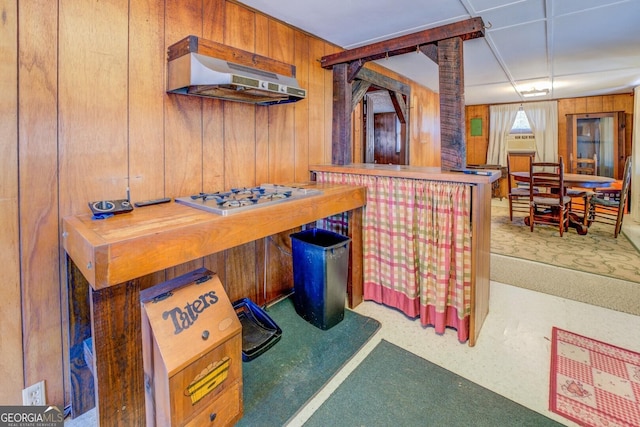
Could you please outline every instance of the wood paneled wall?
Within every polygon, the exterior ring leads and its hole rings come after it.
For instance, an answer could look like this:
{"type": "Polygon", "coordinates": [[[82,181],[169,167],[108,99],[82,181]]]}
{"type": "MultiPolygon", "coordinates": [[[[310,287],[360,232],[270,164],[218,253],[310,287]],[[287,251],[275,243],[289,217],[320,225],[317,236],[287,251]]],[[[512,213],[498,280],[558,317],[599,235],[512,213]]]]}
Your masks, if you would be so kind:
{"type": "MultiPolygon", "coordinates": [[[[18,2],[1,0],[0,51],[3,59],[0,69],[0,178],[0,258],[3,268],[0,350],[2,354],[0,404],[21,404],[21,388],[45,379],[48,403],[59,405],[68,403],[67,315],[65,255],[61,246],[60,221],[65,216],[88,212],[87,201],[126,198],[128,188],[132,201],[177,196],[270,182],[307,181],[309,165],[331,162],[332,73],[321,68],[317,59],[340,50],[332,45],[228,0],[104,0],[91,2],[76,0],[18,2]],[[191,34],[294,64],[300,85],[308,90],[308,99],[294,104],[267,107],[165,94],[166,50],[170,45],[191,34]]],[[[290,243],[286,233],[154,274],[144,283],[157,283],[203,265],[219,274],[232,300],[244,295],[263,302],[262,286],[265,261],[268,265],[267,281],[291,287],[290,260],[283,252],[290,243]]],[[[437,94],[416,85],[412,101],[412,157],[416,164],[431,165],[439,158],[439,140],[437,94]]]]}
{"type": "Polygon", "coordinates": [[[486,157],[488,148],[489,134],[489,109],[487,105],[474,105],[465,107],[466,119],[466,132],[467,154],[467,164],[486,164],[486,157]],[[481,135],[475,136],[471,136],[471,128],[470,124],[472,119],[478,119],[482,120],[482,130],[481,135]]]}
{"type": "MultiPolygon", "coordinates": [[[[559,155],[563,156],[566,164],[568,158],[567,149],[567,129],[566,114],[576,114],[621,111],[626,113],[625,137],[626,153],[630,155],[631,151],[634,99],[633,93],[562,99],[558,100],[558,147],[559,155]]],[[[467,133],[467,164],[481,164],[486,163],[486,157],[489,139],[489,105],[475,105],[466,107],[467,133]],[[482,136],[470,137],[470,122],[471,118],[482,118],[483,122],[482,131],[482,136]]]]}
{"type": "MultiPolygon", "coordinates": [[[[2,330],[0,334],[0,355],[2,359],[0,366],[0,375],[3,385],[0,389],[0,403],[5,404],[21,404],[21,391],[24,383],[23,379],[22,318],[21,300],[19,224],[18,187],[18,89],[17,82],[18,54],[17,50],[18,22],[14,19],[0,19],[0,55],[3,59],[0,63],[0,133],[0,211],[0,262],[3,268],[3,282],[0,288],[0,322],[2,330]]],[[[0,0],[0,11],[2,16],[17,17],[17,2],[10,0],[0,0]]]]}
{"type": "MultiPolygon", "coordinates": [[[[19,221],[20,239],[22,326],[22,341],[24,356],[24,386],[30,385],[45,378],[37,375],[44,366],[47,372],[59,372],[64,366],[62,354],[64,331],[60,328],[61,322],[60,302],[63,297],[59,282],[61,271],[59,261],[60,252],[58,231],[61,203],[66,201],[61,191],[70,191],[61,185],[58,173],[64,166],[60,164],[58,137],[63,128],[58,120],[58,97],[62,94],[57,90],[58,80],[58,3],[32,2],[18,2],[18,47],[18,77],[19,81],[18,94],[19,199],[20,215],[19,221]]],[[[51,387],[53,396],[63,383],[59,374],[46,383],[47,388],[51,387]]],[[[14,390],[12,398],[21,403],[20,395],[14,390]]]]}
{"type": "Polygon", "coordinates": [[[409,163],[413,166],[426,166],[441,167],[440,111],[440,102],[439,95],[432,92],[422,87],[412,88],[410,111],[410,144],[409,163]],[[433,114],[434,110],[438,114],[433,114]]]}

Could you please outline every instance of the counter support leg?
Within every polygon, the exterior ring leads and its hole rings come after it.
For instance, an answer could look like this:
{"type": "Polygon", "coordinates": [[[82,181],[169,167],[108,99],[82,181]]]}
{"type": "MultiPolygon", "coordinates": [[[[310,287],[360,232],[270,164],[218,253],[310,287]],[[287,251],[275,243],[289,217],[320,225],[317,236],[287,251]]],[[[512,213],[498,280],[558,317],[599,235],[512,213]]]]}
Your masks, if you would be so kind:
{"type": "Polygon", "coordinates": [[[363,300],[363,245],[362,218],[363,208],[358,208],[349,212],[348,216],[349,232],[349,237],[351,238],[350,253],[348,290],[348,304],[349,308],[353,308],[360,304],[363,300]]]}
{"type": "Polygon", "coordinates": [[[145,395],[141,335],[141,310],[139,298],[140,288],[140,280],[136,280],[97,290],[90,289],[96,387],[95,395],[98,420],[101,426],[120,425],[124,426],[145,425],[145,395]]]}
{"type": "Polygon", "coordinates": [[[84,341],[91,337],[91,327],[89,293],[89,284],[72,260],[67,255],[67,285],[69,312],[69,372],[71,391],[71,417],[74,418],[86,412],[95,406],[94,397],[94,383],[93,376],[85,361],[84,354],[84,341]]]}

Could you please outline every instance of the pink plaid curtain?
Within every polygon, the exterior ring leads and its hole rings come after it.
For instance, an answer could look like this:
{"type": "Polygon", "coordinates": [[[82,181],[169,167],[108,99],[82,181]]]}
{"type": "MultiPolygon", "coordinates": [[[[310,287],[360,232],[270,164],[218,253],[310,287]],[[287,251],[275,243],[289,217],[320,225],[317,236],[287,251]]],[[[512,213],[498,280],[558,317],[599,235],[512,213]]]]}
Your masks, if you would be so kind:
{"type": "MultiPolygon", "coordinates": [[[[467,184],[365,175],[318,172],[316,179],[320,182],[360,185],[367,187],[367,203],[363,215],[364,263],[364,298],[399,309],[411,317],[420,317],[422,324],[434,326],[437,333],[444,333],[446,326],[457,329],[459,341],[464,342],[468,339],[471,293],[471,235],[470,212],[471,187],[467,184]]],[[[343,219],[329,219],[322,225],[331,228],[343,224],[343,219]]]]}

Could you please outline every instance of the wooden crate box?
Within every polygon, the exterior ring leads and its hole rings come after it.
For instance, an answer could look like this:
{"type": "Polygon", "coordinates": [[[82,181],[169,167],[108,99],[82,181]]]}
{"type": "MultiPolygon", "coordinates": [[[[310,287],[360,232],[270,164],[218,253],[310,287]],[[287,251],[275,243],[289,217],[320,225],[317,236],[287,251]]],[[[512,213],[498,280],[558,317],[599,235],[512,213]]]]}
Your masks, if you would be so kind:
{"type": "Polygon", "coordinates": [[[147,426],[183,426],[194,425],[223,426],[235,424],[242,417],[242,343],[241,324],[217,275],[203,268],[157,285],[141,292],[143,356],[145,377],[145,395],[147,426]]]}

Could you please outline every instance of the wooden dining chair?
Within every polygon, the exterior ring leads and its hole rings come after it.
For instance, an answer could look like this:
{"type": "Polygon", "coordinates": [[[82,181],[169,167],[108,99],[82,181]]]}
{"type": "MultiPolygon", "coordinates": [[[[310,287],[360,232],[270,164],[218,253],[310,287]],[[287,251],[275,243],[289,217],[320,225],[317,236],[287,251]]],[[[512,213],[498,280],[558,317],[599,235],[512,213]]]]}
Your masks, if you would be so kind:
{"type": "Polygon", "coordinates": [[[569,169],[569,173],[586,174],[593,175],[597,175],[598,159],[597,154],[595,154],[591,157],[584,158],[580,157],[574,159],[573,154],[574,153],[570,153],[569,169]]]}
{"type": "MultiPolygon", "coordinates": [[[[583,188],[568,188],[567,193],[572,199],[571,208],[571,212],[586,217],[588,206],[588,199],[595,195],[593,191],[583,188]]],[[[570,153],[570,173],[594,175],[597,175],[598,159],[597,154],[594,154],[593,157],[587,158],[580,158],[574,159],[572,153],[570,153]]]]}
{"type": "Polygon", "coordinates": [[[520,171],[526,170],[535,153],[531,152],[523,153],[511,153],[507,152],[507,175],[508,191],[509,209],[510,221],[513,221],[513,213],[516,212],[529,213],[529,190],[530,184],[526,182],[515,182],[511,175],[514,167],[512,158],[528,158],[525,167],[519,170],[520,171]]]}
{"type": "Polygon", "coordinates": [[[626,208],[631,178],[631,157],[626,157],[621,189],[601,189],[593,196],[588,199],[588,226],[593,222],[597,222],[614,225],[614,238],[616,238],[620,232],[626,208]]]}
{"type": "Polygon", "coordinates": [[[531,185],[529,195],[530,204],[529,221],[532,233],[536,224],[558,225],[560,236],[563,236],[564,231],[568,229],[571,198],[566,194],[564,184],[564,167],[563,158],[559,157],[559,162],[535,162],[531,159],[530,166],[530,171],[531,185]]]}

